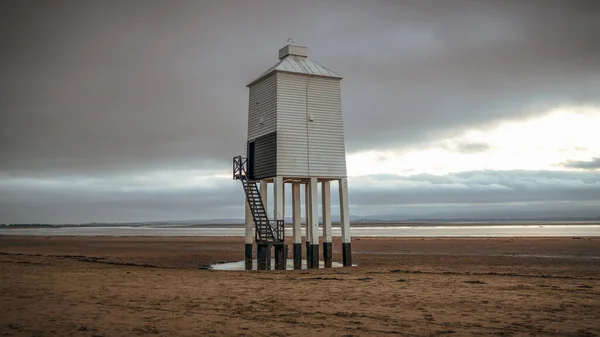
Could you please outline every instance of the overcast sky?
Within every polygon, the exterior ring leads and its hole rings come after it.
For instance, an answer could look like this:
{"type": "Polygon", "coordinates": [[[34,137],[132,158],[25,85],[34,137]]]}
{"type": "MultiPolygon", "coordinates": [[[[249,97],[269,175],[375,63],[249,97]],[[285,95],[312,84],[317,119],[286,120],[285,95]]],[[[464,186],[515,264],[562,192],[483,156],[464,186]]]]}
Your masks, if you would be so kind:
{"type": "Polygon", "coordinates": [[[245,85],[277,61],[278,51],[291,36],[296,44],[308,46],[310,59],[342,75],[342,100],[348,162],[351,214],[359,216],[397,214],[403,217],[459,217],[475,213],[479,216],[524,213],[600,216],[600,62],[600,1],[555,1],[163,1],[9,1],[0,1],[0,222],[55,223],[142,221],[244,217],[242,185],[231,180],[231,157],[243,152],[246,133],[248,90],[245,85]]]}

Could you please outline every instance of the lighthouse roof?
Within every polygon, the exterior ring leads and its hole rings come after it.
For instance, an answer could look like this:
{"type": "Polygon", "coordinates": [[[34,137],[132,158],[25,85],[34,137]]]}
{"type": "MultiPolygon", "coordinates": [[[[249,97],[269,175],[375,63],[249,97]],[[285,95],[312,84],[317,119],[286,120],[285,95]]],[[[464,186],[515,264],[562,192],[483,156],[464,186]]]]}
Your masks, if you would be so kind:
{"type": "Polygon", "coordinates": [[[257,82],[268,75],[276,71],[294,73],[317,76],[335,78],[342,78],[340,75],[325,67],[320,65],[313,61],[307,59],[307,52],[308,48],[300,46],[288,45],[279,50],[280,61],[271,67],[254,80],[247,85],[250,86],[257,82]]]}

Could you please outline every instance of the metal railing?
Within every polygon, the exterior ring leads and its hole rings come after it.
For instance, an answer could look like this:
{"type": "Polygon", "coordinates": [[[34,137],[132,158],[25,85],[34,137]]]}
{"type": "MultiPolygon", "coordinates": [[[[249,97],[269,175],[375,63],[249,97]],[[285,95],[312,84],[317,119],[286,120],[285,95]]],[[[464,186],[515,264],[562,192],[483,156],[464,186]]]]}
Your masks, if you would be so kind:
{"type": "Polygon", "coordinates": [[[237,156],[233,157],[233,178],[234,180],[247,179],[247,158],[243,158],[242,156],[237,156]]]}
{"type": "Polygon", "coordinates": [[[284,225],[284,220],[269,220],[269,223],[272,229],[273,233],[273,235],[276,241],[284,241],[285,236],[284,225]],[[271,225],[272,222],[275,225],[271,225]]]}

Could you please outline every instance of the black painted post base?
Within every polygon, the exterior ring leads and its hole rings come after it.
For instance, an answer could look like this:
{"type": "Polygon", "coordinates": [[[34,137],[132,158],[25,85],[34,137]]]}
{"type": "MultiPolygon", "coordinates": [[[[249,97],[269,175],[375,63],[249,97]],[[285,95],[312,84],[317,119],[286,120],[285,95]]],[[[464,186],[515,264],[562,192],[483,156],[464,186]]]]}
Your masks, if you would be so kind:
{"type": "Polygon", "coordinates": [[[332,243],[330,242],[323,242],[323,253],[324,267],[327,268],[332,268],[332,243]]]}
{"type": "Polygon", "coordinates": [[[312,246],[309,241],[306,241],[306,251],[307,269],[313,268],[312,267],[312,257],[311,250],[312,246]]]}
{"type": "Polygon", "coordinates": [[[287,260],[287,246],[284,242],[283,244],[277,244],[274,246],[275,264],[275,269],[278,270],[286,270],[287,260]]]}
{"type": "Polygon", "coordinates": [[[253,245],[251,244],[245,244],[245,270],[252,270],[253,266],[252,255],[253,245]]]}
{"type": "Polygon", "coordinates": [[[312,247],[310,248],[311,252],[311,266],[310,268],[318,269],[319,267],[319,247],[318,243],[310,246],[312,247]]]}
{"type": "Polygon", "coordinates": [[[293,246],[293,251],[294,269],[297,270],[302,269],[302,244],[300,243],[294,243],[293,246]]]}
{"type": "Polygon", "coordinates": [[[271,263],[270,244],[262,243],[258,244],[257,245],[257,269],[260,270],[271,270],[271,263]]]}
{"type": "Polygon", "coordinates": [[[342,243],[343,267],[344,265],[344,267],[351,266],[352,266],[352,258],[351,247],[351,243],[342,243]]]}

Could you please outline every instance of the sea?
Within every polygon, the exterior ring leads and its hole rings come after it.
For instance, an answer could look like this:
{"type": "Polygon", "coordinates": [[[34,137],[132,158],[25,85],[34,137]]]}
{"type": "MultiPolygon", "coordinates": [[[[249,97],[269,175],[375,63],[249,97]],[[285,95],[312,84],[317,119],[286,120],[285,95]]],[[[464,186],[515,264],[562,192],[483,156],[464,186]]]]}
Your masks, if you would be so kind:
{"type": "MultiPolygon", "coordinates": [[[[500,222],[488,223],[465,223],[405,224],[390,223],[380,224],[362,224],[351,227],[351,236],[356,237],[587,237],[600,236],[600,222],[537,222],[517,223],[513,222],[505,223],[500,222]]],[[[55,236],[233,236],[244,236],[244,226],[216,226],[168,226],[164,225],[156,226],[149,226],[66,226],[27,228],[12,228],[8,227],[0,228],[0,235],[55,236]]],[[[332,236],[341,236],[340,227],[333,227],[332,236]]],[[[291,237],[292,233],[291,225],[286,225],[286,235],[291,237]]]]}

